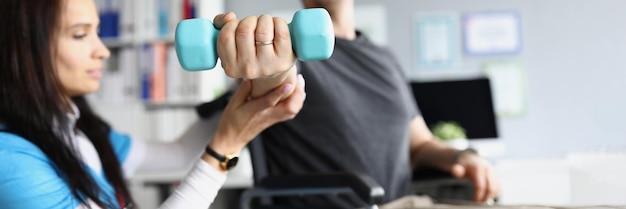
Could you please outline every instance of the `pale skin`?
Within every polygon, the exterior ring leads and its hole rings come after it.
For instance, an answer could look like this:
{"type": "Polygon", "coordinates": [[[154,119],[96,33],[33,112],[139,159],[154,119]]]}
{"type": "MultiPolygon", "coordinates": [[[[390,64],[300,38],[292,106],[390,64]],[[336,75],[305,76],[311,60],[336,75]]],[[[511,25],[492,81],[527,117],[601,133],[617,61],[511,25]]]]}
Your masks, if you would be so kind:
{"type": "Polygon", "coordinates": [[[293,83],[296,79],[295,55],[292,50],[289,30],[286,22],[280,18],[274,18],[268,15],[254,16],[245,17],[244,19],[237,19],[235,13],[229,13],[217,15],[214,19],[214,24],[216,28],[221,29],[218,39],[218,53],[222,62],[222,66],[228,76],[235,78],[251,79],[253,84],[252,97],[256,97],[264,94],[268,91],[277,87],[283,83],[293,83]],[[273,44],[257,46],[255,42],[273,42],[273,44]]]}
{"type": "MultiPolygon", "coordinates": [[[[68,101],[70,97],[88,94],[95,92],[100,88],[100,80],[103,75],[102,71],[103,61],[110,57],[110,52],[102,42],[98,35],[97,30],[100,22],[94,2],[90,0],[66,0],[63,5],[63,12],[52,50],[55,55],[55,69],[63,90],[67,93],[66,97],[68,101]]],[[[245,81],[241,83],[225,110],[216,132],[208,146],[222,154],[238,153],[252,138],[271,125],[275,123],[293,118],[302,107],[305,95],[304,90],[304,80],[294,74],[290,80],[284,79],[261,92],[253,98],[249,98],[255,90],[252,85],[257,81],[245,81]]],[[[220,171],[225,173],[217,160],[204,153],[201,159],[220,171]]],[[[262,63],[251,62],[242,62],[250,69],[262,63]]],[[[280,69],[284,71],[293,65],[280,69]]],[[[232,69],[242,68],[240,66],[236,66],[232,69]]]]}
{"type": "MultiPolygon", "coordinates": [[[[251,60],[255,60],[261,63],[286,65],[291,64],[295,61],[295,57],[285,55],[292,53],[287,41],[281,38],[278,42],[275,37],[288,37],[288,32],[284,21],[264,15],[260,17],[247,17],[239,21],[232,12],[216,16],[214,20],[216,27],[223,28],[219,38],[222,47],[218,49],[224,67],[232,77],[263,78],[254,82],[255,90],[262,92],[272,88],[278,83],[285,81],[289,82],[290,76],[295,75],[295,68],[284,71],[274,71],[270,69],[288,69],[286,68],[257,69],[234,67],[251,60]],[[273,50],[269,47],[264,50],[251,50],[255,41],[270,41],[270,31],[274,31],[274,46],[273,50]],[[240,46],[244,46],[244,50],[237,50],[240,46]]],[[[469,179],[474,183],[475,189],[474,201],[484,202],[497,196],[499,189],[499,184],[492,167],[487,161],[474,154],[466,152],[460,155],[457,162],[452,162],[456,150],[442,143],[433,136],[421,116],[416,116],[409,125],[411,162],[413,167],[420,166],[432,166],[451,173],[456,177],[469,179]]],[[[304,8],[325,8],[331,16],[336,37],[353,41],[356,37],[354,21],[354,0],[303,0],[304,8]]]]}

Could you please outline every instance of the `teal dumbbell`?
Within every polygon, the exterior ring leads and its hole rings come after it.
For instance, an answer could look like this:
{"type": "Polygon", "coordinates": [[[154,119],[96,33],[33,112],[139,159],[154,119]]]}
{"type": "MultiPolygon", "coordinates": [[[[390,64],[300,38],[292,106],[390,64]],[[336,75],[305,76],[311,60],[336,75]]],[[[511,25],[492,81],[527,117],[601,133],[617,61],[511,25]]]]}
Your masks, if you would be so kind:
{"type": "MultiPolygon", "coordinates": [[[[319,8],[299,10],[295,13],[289,27],[293,49],[296,55],[300,60],[307,61],[328,59],[333,53],[335,40],[332,22],[328,13],[325,9],[319,8]]],[[[212,22],[207,19],[198,18],[180,21],[177,26],[175,34],[175,43],[178,59],[184,70],[191,71],[197,71],[213,69],[216,65],[218,56],[216,44],[219,30],[215,28],[212,22]]]]}

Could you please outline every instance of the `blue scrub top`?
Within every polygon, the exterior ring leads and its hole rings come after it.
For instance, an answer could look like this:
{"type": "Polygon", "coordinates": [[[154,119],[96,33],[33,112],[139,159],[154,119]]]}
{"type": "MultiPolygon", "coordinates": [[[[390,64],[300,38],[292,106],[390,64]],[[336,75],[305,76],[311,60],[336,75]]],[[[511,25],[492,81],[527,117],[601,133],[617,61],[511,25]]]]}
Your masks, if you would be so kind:
{"type": "MultiPolygon", "coordinates": [[[[38,147],[20,136],[6,132],[1,132],[4,126],[0,125],[0,206],[3,208],[26,209],[73,209],[79,206],[80,202],[73,196],[69,187],[66,183],[55,165],[38,147]]],[[[131,142],[129,136],[111,130],[109,137],[116,155],[122,164],[127,158],[130,150],[131,142]]],[[[100,199],[109,202],[113,205],[117,205],[114,189],[107,180],[104,173],[95,173],[92,169],[88,169],[93,178],[100,187],[103,192],[100,196],[100,199]]],[[[69,178],[73,178],[70,173],[69,178]]]]}

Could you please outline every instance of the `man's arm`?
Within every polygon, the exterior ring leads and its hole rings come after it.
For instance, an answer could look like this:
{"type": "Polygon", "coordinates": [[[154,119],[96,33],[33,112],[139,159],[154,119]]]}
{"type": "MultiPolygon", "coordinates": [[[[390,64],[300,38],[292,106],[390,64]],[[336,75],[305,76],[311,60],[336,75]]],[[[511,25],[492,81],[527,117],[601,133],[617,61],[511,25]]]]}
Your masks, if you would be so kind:
{"type": "Polygon", "coordinates": [[[436,138],[429,129],[422,116],[416,116],[410,123],[409,131],[410,141],[411,165],[415,168],[418,166],[428,166],[437,168],[445,171],[449,171],[453,164],[453,160],[454,156],[457,151],[456,149],[451,148],[436,138]]]}
{"type": "Polygon", "coordinates": [[[491,165],[485,159],[481,158],[477,155],[470,152],[461,152],[448,146],[439,140],[432,134],[421,116],[416,116],[411,122],[409,126],[410,146],[411,161],[413,168],[420,166],[431,166],[450,173],[457,178],[466,178],[471,180],[474,186],[474,201],[484,202],[497,196],[499,189],[499,184],[491,165]]]}

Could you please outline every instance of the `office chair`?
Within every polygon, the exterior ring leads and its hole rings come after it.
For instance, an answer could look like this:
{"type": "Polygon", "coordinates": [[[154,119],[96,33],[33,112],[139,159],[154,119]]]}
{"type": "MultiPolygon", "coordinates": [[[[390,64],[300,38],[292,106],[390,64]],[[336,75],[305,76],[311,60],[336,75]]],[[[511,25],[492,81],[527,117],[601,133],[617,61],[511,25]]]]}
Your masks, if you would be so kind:
{"type": "MultiPolygon", "coordinates": [[[[384,196],[384,189],[371,178],[365,174],[345,173],[312,174],[302,175],[276,176],[269,176],[267,165],[265,162],[265,151],[261,137],[259,136],[248,144],[251,156],[253,169],[254,188],[244,192],[240,200],[242,209],[249,209],[255,204],[255,209],[260,208],[273,208],[269,197],[288,196],[298,196],[323,194],[342,195],[351,195],[356,197],[356,199],[361,201],[362,207],[367,208],[377,208],[376,205],[381,203],[384,196]],[[252,202],[255,198],[259,202],[252,202]]],[[[435,201],[443,202],[458,201],[472,201],[474,192],[472,182],[467,179],[460,179],[453,177],[450,173],[433,168],[427,167],[418,167],[413,171],[412,186],[415,194],[428,196],[435,201]]]]}
{"type": "Polygon", "coordinates": [[[253,177],[255,184],[255,188],[245,191],[242,195],[240,203],[242,209],[249,209],[255,204],[255,208],[276,208],[271,206],[271,201],[270,197],[289,196],[322,195],[346,195],[360,201],[362,207],[368,209],[378,209],[377,205],[382,202],[384,195],[384,189],[377,182],[367,175],[355,173],[330,173],[314,174],[292,175],[270,176],[268,172],[267,165],[265,161],[265,151],[263,147],[262,138],[258,135],[248,146],[251,154],[253,170],[253,177]],[[253,203],[254,199],[260,200],[253,203]]]}

